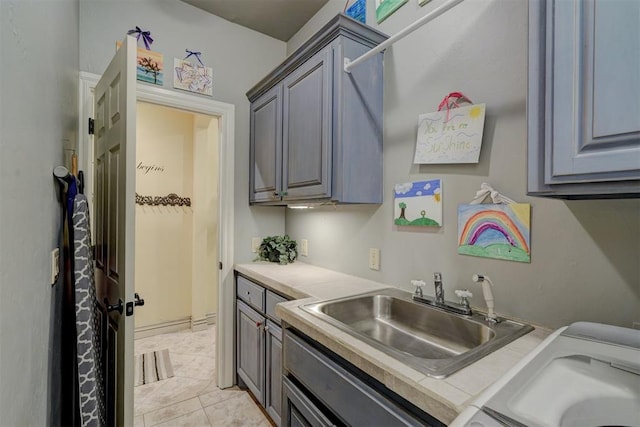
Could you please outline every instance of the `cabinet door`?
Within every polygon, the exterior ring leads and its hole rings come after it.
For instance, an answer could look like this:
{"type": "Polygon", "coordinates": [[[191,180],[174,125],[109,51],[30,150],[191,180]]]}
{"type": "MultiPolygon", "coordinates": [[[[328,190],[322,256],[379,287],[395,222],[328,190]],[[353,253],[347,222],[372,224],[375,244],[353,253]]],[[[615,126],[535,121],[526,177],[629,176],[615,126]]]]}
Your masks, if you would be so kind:
{"type": "Polygon", "coordinates": [[[331,115],[332,97],[331,74],[331,47],[318,53],[287,77],[283,82],[283,199],[301,199],[328,198],[331,194],[331,166],[332,119],[331,115]]]}
{"type": "Polygon", "coordinates": [[[282,86],[278,85],[251,104],[250,121],[250,202],[280,201],[282,160],[282,86]]]}
{"type": "Polygon", "coordinates": [[[640,187],[640,99],[637,95],[640,90],[640,3],[636,0],[547,0],[530,3],[529,75],[529,188],[531,192],[558,191],[560,195],[638,193],[640,187]]]}
{"type": "Polygon", "coordinates": [[[265,348],[266,356],[266,381],[265,408],[277,426],[281,426],[282,394],[282,332],[281,328],[271,321],[267,321],[266,334],[266,344],[265,348]]]}
{"type": "Polygon", "coordinates": [[[283,427],[328,427],[335,426],[309,398],[291,381],[287,378],[283,376],[283,394],[284,400],[283,427]]]}
{"type": "Polygon", "coordinates": [[[237,374],[244,382],[260,403],[264,404],[265,376],[264,365],[265,349],[264,330],[265,318],[242,302],[237,300],[237,342],[236,346],[237,360],[237,374]]]}
{"type": "Polygon", "coordinates": [[[591,179],[598,180],[599,173],[634,171],[637,178],[640,169],[640,79],[640,3],[636,0],[575,0],[555,2],[555,13],[553,18],[554,40],[553,63],[553,139],[552,178],[584,174],[593,174],[591,179]]]}

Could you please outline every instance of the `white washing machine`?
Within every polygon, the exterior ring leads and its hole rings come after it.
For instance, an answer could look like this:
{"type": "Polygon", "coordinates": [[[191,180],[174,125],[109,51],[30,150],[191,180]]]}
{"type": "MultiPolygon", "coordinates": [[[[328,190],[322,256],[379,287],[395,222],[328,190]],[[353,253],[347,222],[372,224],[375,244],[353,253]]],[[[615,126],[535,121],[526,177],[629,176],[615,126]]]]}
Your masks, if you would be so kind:
{"type": "Polygon", "coordinates": [[[566,427],[627,426],[640,427],[640,331],[621,327],[587,322],[578,322],[554,332],[531,353],[487,390],[453,421],[452,426],[491,427],[495,426],[528,427],[557,426],[566,427]]]}

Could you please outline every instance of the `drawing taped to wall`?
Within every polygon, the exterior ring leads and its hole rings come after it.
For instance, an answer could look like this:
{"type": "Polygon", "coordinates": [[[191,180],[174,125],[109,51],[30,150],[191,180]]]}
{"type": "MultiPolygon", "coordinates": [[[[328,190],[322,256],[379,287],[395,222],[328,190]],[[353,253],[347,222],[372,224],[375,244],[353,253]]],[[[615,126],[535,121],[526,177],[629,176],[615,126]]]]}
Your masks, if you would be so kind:
{"type": "Polygon", "coordinates": [[[428,181],[410,182],[402,184],[396,184],[394,190],[395,199],[394,206],[394,224],[401,226],[423,226],[440,227],[442,224],[442,188],[440,178],[428,181]]]}
{"type": "Polygon", "coordinates": [[[211,96],[213,91],[212,83],[213,79],[212,72],[212,68],[192,63],[186,60],[174,58],[174,88],[211,96]]]}
{"type": "Polygon", "coordinates": [[[448,109],[420,115],[418,121],[418,129],[415,155],[414,164],[443,164],[466,163],[478,163],[481,147],[485,116],[485,104],[478,104],[452,109],[448,109]]]}
{"type": "Polygon", "coordinates": [[[459,205],[458,210],[458,254],[530,263],[530,220],[531,208],[530,204],[519,203],[511,204],[487,204],[459,205]]]}
{"type": "Polygon", "coordinates": [[[394,13],[394,12],[409,0],[376,0],[375,4],[376,6],[376,19],[377,23],[384,21],[387,17],[394,13]]]}

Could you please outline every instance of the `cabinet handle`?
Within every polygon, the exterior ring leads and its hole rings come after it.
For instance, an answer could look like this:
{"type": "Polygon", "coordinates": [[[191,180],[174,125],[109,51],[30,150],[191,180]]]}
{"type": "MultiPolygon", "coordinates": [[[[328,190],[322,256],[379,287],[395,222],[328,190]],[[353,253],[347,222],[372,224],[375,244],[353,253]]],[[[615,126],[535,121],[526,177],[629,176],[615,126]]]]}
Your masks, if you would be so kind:
{"type": "Polygon", "coordinates": [[[288,194],[288,192],[287,191],[283,191],[282,193],[281,191],[281,196],[287,196],[288,194]]]}
{"type": "Polygon", "coordinates": [[[272,196],[274,198],[280,197],[280,193],[278,192],[274,192],[272,196]]]}
{"type": "Polygon", "coordinates": [[[256,327],[261,327],[263,324],[263,322],[256,322],[256,327]]]}
{"type": "Polygon", "coordinates": [[[265,326],[264,330],[265,328],[265,332],[266,331],[270,330],[269,329],[268,325],[266,326],[265,326]]]}

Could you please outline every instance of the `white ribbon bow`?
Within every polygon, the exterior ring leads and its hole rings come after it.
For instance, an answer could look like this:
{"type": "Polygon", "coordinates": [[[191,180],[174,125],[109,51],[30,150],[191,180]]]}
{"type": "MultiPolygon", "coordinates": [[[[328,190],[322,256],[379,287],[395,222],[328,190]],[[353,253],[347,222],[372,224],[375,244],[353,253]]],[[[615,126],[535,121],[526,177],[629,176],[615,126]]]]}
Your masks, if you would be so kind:
{"type": "Polygon", "coordinates": [[[476,192],[476,197],[469,203],[473,205],[480,204],[485,200],[487,196],[490,196],[494,204],[513,204],[517,202],[501,194],[497,191],[492,188],[490,184],[486,183],[481,183],[481,189],[476,192]]]}

